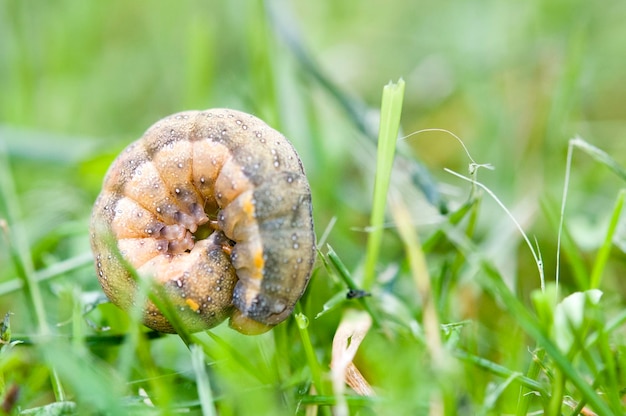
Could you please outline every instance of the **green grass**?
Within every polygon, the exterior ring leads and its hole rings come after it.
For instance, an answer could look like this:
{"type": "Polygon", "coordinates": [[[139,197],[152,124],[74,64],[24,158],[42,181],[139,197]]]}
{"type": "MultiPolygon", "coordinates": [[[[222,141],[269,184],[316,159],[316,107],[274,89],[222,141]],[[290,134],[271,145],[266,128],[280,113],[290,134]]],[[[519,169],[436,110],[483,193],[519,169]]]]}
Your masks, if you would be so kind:
{"type": "Polygon", "coordinates": [[[150,3],[0,0],[0,316],[3,320],[0,353],[0,414],[221,414],[550,414],[576,414],[591,409],[600,414],[624,414],[626,319],[623,277],[626,265],[623,211],[626,156],[626,121],[623,46],[626,41],[626,5],[616,0],[602,2],[531,0],[522,4],[492,1],[320,1],[316,2],[246,1],[213,2],[156,0],[150,3]],[[288,136],[302,157],[311,184],[319,255],[310,284],[293,317],[262,336],[243,336],[222,325],[207,333],[168,335],[151,332],[137,322],[138,311],[122,312],[106,300],[97,282],[89,248],[88,217],[106,169],[117,153],[159,118],[180,110],[230,106],[259,116],[288,136]],[[332,352],[337,329],[363,317],[363,312],[372,320],[357,351],[353,362],[376,393],[361,397],[348,387],[333,385],[332,352]],[[466,173],[475,160],[495,167],[466,173]],[[397,93],[391,107],[386,98],[391,90],[397,93]],[[348,291],[366,296],[347,299],[348,291]],[[469,156],[453,135],[461,137],[469,156]]]}

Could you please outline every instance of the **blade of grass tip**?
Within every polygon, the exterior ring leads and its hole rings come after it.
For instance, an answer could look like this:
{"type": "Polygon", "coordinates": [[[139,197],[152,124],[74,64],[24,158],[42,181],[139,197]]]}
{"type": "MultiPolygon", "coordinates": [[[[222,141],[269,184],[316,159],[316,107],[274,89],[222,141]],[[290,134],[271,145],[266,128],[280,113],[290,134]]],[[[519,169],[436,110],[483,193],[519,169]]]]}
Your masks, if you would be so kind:
{"type": "Polygon", "coordinates": [[[363,288],[367,290],[371,289],[375,278],[375,271],[382,241],[384,217],[388,191],[399,129],[405,84],[401,78],[397,83],[390,83],[383,88],[377,156],[377,161],[372,209],[370,221],[371,230],[368,239],[364,271],[363,288]]]}
{"type": "MultiPolygon", "coordinates": [[[[26,298],[30,304],[30,309],[34,311],[39,334],[45,337],[51,334],[47,322],[43,300],[39,286],[35,278],[34,265],[30,253],[29,244],[26,238],[26,232],[19,226],[20,210],[17,202],[18,198],[14,186],[14,181],[10,169],[9,159],[3,141],[0,141],[0,215],[6,215],[6,223],[3,230],[11,255],[12,260],[19,276],[22,280],[26,298]],[[4,207],[1,202],[4,201],[4,207]]],[[[62,402],[66,400],[66,396],[56,369],[51,364],[51,384],[56,400],[62,402]]]]}
{"type": "Polygon", "coordinates": [[[335,224],[336,224],[337,218],[336,216],[333,216],[324,230],[324,231],[318,241],[317,246],[322,248],[325,244],[335,224]]]}
{"type": "Polygon", "coordinates": [[[336,271],[349,289],[354,290],[359,290],[360,288],[352,278],[350,273],[345,265],[339,257],[332,246],[329,244],[327,244],[327,256],[336,271]]]}
{"type": "Polygon", "coordinates": [[[613,237],[616,231],[619,221],[624,203],[625,192],[623,189],[619,194],[612,214],[607,232],[603,243],[599,250],[591,272],[590,285],[590,289],[594,289],[599,287],[604,270],[612,247],[613,237]]]}
{"type": "Polygon", "coordinates": [[[620,165],[617,161],[604,151],[599,148],[592,145],[580,137],[576,137],[570,140],[570,146],[572,146],[580,149],[597,161],[603,164],[613,171],[617,176],[626,181],[626,169],[620,165]]]}
{"type": "Polygon", "coordinates": [[[196,378],[196,384],[203,416],[214,416],[217,414],[213,403],[213,399],[211,387],[208,375],[206,371],[203,348],[198,345],[190,345],[192,367],[196,378]]]}

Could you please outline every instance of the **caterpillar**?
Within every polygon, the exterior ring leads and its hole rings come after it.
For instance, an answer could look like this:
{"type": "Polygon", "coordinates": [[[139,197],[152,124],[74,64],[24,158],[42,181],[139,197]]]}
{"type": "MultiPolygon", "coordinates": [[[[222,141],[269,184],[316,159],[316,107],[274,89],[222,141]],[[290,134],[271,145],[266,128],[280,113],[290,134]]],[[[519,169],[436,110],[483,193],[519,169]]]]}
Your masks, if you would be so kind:
{"type": "MultiPolygon", "coordinates": [[[[154,279],[154,283],[161,285],[187,331],[196,332],[212,328],[228,318],[231,327],[245,334],[261,333],[287,319],[305,290],[311,275],[316,252],[310,188],[299,156],[290,142],[280,133],[255,116],[231,109],[212,109],[204,111],[187,111],[165,117],[150,127],[140,139],[130,144],[111,164],[93,208],[90,224],[90,237],[97,276],[104,292],[112,302],[125,311],[133,307],[139,284],[127,266],[132,267],[141,279],[154,279]]],[[[173,326],[149,299],[143,308],[143,324],[155,330],[168,333],[175,333],[173,326]]]]}

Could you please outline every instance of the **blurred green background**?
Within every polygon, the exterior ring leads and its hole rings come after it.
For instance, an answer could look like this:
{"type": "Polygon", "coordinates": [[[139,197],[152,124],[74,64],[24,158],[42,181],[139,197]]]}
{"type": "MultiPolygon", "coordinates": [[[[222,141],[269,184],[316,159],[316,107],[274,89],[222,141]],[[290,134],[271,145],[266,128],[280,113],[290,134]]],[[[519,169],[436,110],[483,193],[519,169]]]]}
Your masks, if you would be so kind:
{"type": "MultiPolygon", "coordinates": [[[[546,212],[558,216],[569,139],[577,135],[606,151],[622,165],[626,159],[626,1],[533,0],[516,2],[498,0],[418,1],[349,0],[287,1],[77,1],[0,0],[0,152],[7,155],[16,197],[3,203],[19,208],[17,229],[28,243],[36,270],[88,254],[88,217],[108,165],[118,153],[160,117],[187,109],[230,107],[256,114],[289,137],[301,155],[312,186],[318,239],[334,217],[336,222],[327,240],[356,275],[363,260],[375,167],[375,146],[381,90],[388,81],[404,78],[406,86],[402,123],[403,135],[429,128],[446,129],[461,137],[476,162],[493,164],[495,171],[481,171],[479,177],[510,209],[541,248],[548,280],[554,279],[557,228],[546,212]]],[[[582,253],[593,253],[601,242],[622,181],[580,151],[575,155],[565,222],[582,253]]],[[[539,286],[535,265],[509,219],[489,197],[482,203],[477,238],[482,250],[523,297],[539,286]]],[[[469,185],[442,171],[445,166],[465,174],[469,161],[459,143],[448,134],[429,131],[401,141],[402,152],[428,169],[445,206],[452,210],[467,198],[469,185]]],[[[69,319],[60,288],[79,286],[85,294],[100,290],[89,261],[43,288],[51,324],[69,319]]],[[[414,189],[408,189],[403,165],[398,165],[392,184],[406,196],[415,224],[424,235],[436,228],[441,211],[414,189]]],[[[0,314],[11,309],[14,331],[27,334],[34,327],[21,291],[11,291],[0,298],[0,314]]],[[[457,319],[478,317],[495,332],[502,323],[490,315],[493,306],[475,293],[451,315],[457,319]]],[[[622,251],[615,250],[604,284],[619,305],[626,288],[621,275],[626,270],[622,251]]],[[[380,268],[403,262],[403,250],[390,224],[380,268]]],[[[0,282],[10,282],[16,275],[6,243],[16,236],[0,238],[0,282]]],[[[565,261],[562,278],[571,291],[578,287],[565,261]]]]}

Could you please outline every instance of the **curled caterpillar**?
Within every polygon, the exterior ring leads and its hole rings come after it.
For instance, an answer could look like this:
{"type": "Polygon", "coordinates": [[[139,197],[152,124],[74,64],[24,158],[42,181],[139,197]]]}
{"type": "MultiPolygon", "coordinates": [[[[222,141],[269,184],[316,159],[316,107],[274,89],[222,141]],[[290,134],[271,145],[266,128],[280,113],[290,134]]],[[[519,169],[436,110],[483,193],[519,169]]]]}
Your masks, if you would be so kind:
{"type": "MultiPolygon", "coordinates": [[[[188,111],[169,116],[152,125],[141,138],[127,147],[110,166],[92,212],[90,228],[97,275],[104,292],[113,303],[125,310],[132,308],[138,285],[127,266],[132,266],[141,278],[152,278],[163,287],[186,329],[191,332],[210,329],[230,317],[230,326],[243,333],[251,334],[264,332],[288,317],[307,286],[315,259],[315,238],[313,225],[310,188],[299,156],[285,137],[252,115],[230,109],[213,109],[204,111],[188,111]]],[[[145,304],[143,320],[146,326],[161,332],[175,332],[171,324],[151,301],[145,304]]]]}

